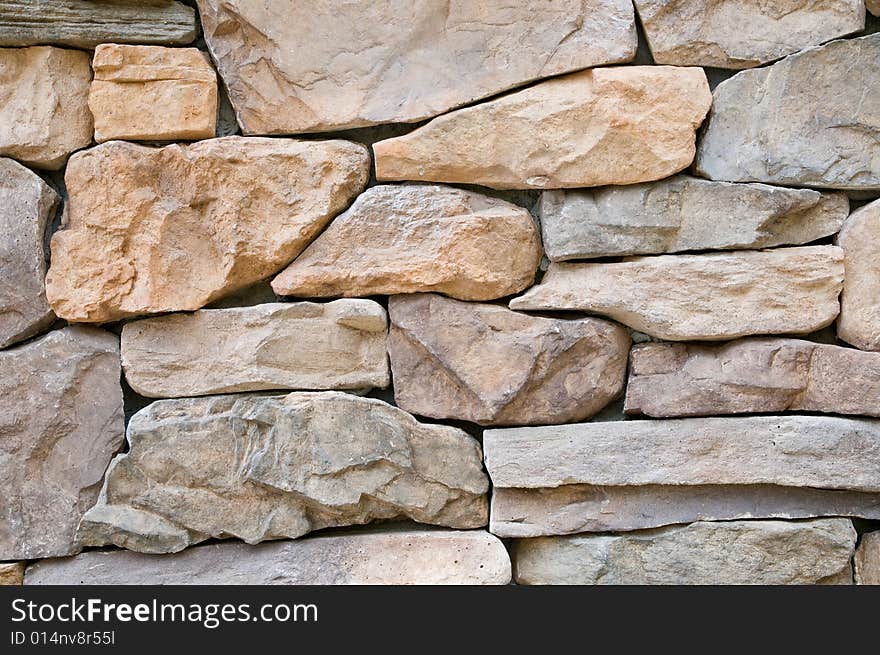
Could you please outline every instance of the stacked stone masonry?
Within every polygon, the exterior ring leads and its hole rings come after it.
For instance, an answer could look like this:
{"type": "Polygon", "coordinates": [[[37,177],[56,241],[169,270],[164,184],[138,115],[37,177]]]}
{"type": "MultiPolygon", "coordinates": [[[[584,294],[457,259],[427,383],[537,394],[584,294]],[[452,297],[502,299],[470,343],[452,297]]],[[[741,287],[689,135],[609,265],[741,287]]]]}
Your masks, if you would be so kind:
{"type": "Polygon", "coordinates": [[[563,0],[537,12],[530,2],[268,0],[129,1],[9,0],[0,4],[0,521],[0,584],[880,584],[880,30],[877,1],[563,0]]]}

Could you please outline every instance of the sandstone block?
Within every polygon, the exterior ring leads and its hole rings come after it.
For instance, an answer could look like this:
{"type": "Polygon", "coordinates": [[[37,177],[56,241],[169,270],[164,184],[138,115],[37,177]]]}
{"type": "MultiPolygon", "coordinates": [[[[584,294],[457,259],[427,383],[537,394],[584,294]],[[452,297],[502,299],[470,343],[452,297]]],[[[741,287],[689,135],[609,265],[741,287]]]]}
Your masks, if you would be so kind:
{"type": "Polygon", "coordinates": [[[69,197],[66,226],[52,237],[52,261],[46,282],[49,303],[60,317],[78,322],[106,322],[134,315],[198,309],[214,300],[272,275],[297,256],[315,235],[363,189],[368,179],[369,159],[365,147],[346,141],[305,141],[230,136],[188,144],[154,148],[123,142],[110,142],[75,155],[67,168],[65,179],[69,197]]]}
{"type": "Polygon", "coordinates": [[[634,66],[591,70],[562,76],[472,107],[448,113],[405,135],[374,143],[377,180],[416,180],[481,185],[501,189],[535,188],[546,189],[639,183],[664,178],[688,167],[693,161],[695,132],[711,105],[711,95],[703,69],[648,66],[634,66]]]}
{"type": "Polygon", "coordinates": [[[350,209],[338,217],[304,252],[272,281],[276,294],[309,297],[362,296],[436,291],[465,300],[488,300],[514,294],[532,284],[541,256],[540,236],[529,212],[510,203],[473,192],[439,185],[379,185],[371,188],[358,197],[350,209]]]}
{"type": "Polygon", "coordinates": [[[854,565],[855,582],[858,584],[869,585],[880,585],[880,531],[875,531],[867,534],[863,534],[854,558],[854,565]]]}
{"type": "Polygon", "coordinates": [[[856,210],[847,220],[837,238],[837,243],[844,251],[845,280],[841,298],[841,311],[837,327],[838,337],[863,350],[880,350],[880,240],[880,199],[856,210]]]}
{"type": "Polygon", "coordinates": [[[756,334],[807,334],[829,325],[839,314],[838,296],[843,284],[843,250],[834,246],[813,246],[760,251],[744,251],[698,255],[668,255],[632,258],[618,263],[552,263],[540,284],[510,302],[510,308],[520,310],[579,310],[607,316],[645,334],[667,340],[721,340],[756,334]]]}
{"type": "Polygon", "coordinates": [[[23,578],[25,570],[25,562],[8,562],[4,563],[0,563],[0,586],[13,586],[23,584],[23,578]]]}

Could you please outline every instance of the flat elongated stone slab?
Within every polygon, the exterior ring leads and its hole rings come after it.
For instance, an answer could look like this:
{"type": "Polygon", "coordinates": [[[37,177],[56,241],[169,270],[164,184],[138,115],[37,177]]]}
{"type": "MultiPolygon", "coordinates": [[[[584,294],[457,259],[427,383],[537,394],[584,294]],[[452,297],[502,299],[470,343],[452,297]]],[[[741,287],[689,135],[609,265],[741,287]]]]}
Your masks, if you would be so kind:
{"type": "Polygon", "coordinates": [[[0,158],[0,349],[31,336],[52,324],[54,316],[46,300],[44,281],[47,265],[44,249],[44,239],[46,228],[54,216],[59,200],[58,195],[38,176],[23,166],[8,158],[0,158]]]}
{"type": "Polygon", "coordinates": [[[880,494],[876,493],[764,485],[689,485],[598,486],[573,484],[552,488],[527,489],[493,488],[490,511],[490,531],[498,536],[519,538],[594,532],[614,532],[638,530],[697,521],[726,521],[740,519],[795,519],[848,516],[880,521],[880,494]]]}
{"type": "Polygon", "coordinates": [[[804,522],[746,521],[715,523],[697,523],[647,532],[622,535],[550,537],[516,541],[513,552],[516,582],[522,584],[852,584],[851,558],[854,551],[857,533],[848,519],[818,519],[804,522]]]}
{"type": "Polygon", "coordinates": [[[91,75],[89,55],[84,52],[45,46],[24,48],[0,48],[0,156],[8,156],[34,167],[54,170],[63,167],[70,153],[88,145],[92,139],[92,116],[88,107],[88,94],[91,75]]]}
{"type": "Polygon", "coordinates": [[[23,582],[23,578],[25,570],[25,562],[8,562],[6,563],[0,563],[0,586],[8,586],[21,585],[23,582]]]}
{"type": "Polygon", "coordinates": [[[103,44],[96,48],[92,63],[95,74],[89,93],[89,106],[95,121],[95,139],[98,143],[114,139],[133,140],[191,140],[215,137],[218,109],[217,79],[207,55],[195,48],[175,48],[110,44],[103,44]]]}
{"type": "Polygon", "coordinates": [[[862,535],[859,545],[854,558],[854,575],[856,584],[873,585],[880,585],[880,531],[867,533],[862,535]]]}
{"type": "Polygon", "coordinates": [[[285,396],[241,395],[158,401],[134,415],[128,424],[129,451],[112,461],[98,502],[84,517],[78,530],[82,545],[94,546],[113,544],[136,551],[153,553],[174,552],[210,537],[237,537],[251,543],[276,538],[295,538],[320,528],[368,523],[374,519],[409,518],[419,522],[458,528],[475,528],[487,525],[487,478],[482,469],[480,444],[462,430],[445,426],[419,424],[412,416],[381,401],[337,392],[300,392],[285,396]]]}
{"type": "Polygon", "coordinates": [[[741,72],[718,85],[714,92],[712,111],[701,137],[694,168],[701,176],[719,180],[764,182],[783,185],[860,190],[880,190],[880,142],[876,139],[880,124],[880,32],[865,37],[841,40],[792,55],[768,67],[741,72]]]}
{"type": "Polygon", "coordinates": [[[435,291],[464,300],[489,300],[517,293],[533,283],[541,256],[540,235],[529,212],[513,204],[477,193],[440,185],[379,185],[367,190],[341,215],[294,261],[271,282],[276,294],[306,297],[363,296],[435,291]]]}
{"type": "Polygon", "coordinates": [[[628,186],[610,187],[593,190],[546,191],[541,194],[540,209],[543,242],[547,255],[552,261],[609,256],[663,253],[711,249],[753,249],[785,245],[800,245],[837,233],[849,213],[849,201],[843,193],[825,194],[805,189],[788,189],[759,184],[738,184],[710,181],[682,175],[658,182],[628,186]]]}
{"type": "Polygon", "coordinates": [[[793,0],[769,3],[759,0],[635,0],[636,5],[655,63],[688,66],[704,66],[734,69],[750,68],[863,29],[865,24],[865,12],[862,0],[793,0]]]}
{"type": "Polygon", "coordinates": [[[388,139],[374,144],[378,180],[416,180],[481,185],[501,189],[532,188],[546,189],[638,183],[664,178],[688,167],[693,161],[695,132],[710,108],[711,98],[705,74],[700,68],[636,66],[589,70],[553,79],[481,104],[446,114],[403,136],[388,139]]]}
{"type": "Polygon", "coordinates": [[[838,295],[843,285],[843,250],[834,246],[815,246],[760,251],[745,251],[699,255],[669,255],[633,258],[617,263],[552,263],[541,283],[508,303],[512,310],[578,310],[607,316],[643,333],[666,340],[720,340],[755,334],[806,334],[828,326],[839,314],[838,295]]]}
{"type": "Polygon", "coordinates": [[[880,492],[880,420],[815,416],[764,416],[754,417],[677,419],[586,423],[572,425],[485,430],[484,435],[485,463],[495,488],[543,488],[574,484],[606,486],[674,485],[746,485],[765,484],[872,492],[880,492]]]}
{"type": "Polygon", "coordinates": [[[837,242],[844,252],[845,279],[841,299],[841,312],[837,327],[838,337],[861,349],[876,351],[880,350],[880,238],[880,201],[875,201],[851,213],[837,238],[837,242]]]}
{"type": "Polygon", "coordinates": [[[108,584],[112,585],[165,584],[331,585],[352,584],[508,584],[511,577],[510,561],[504,545],[495,537],[483,531],[410,530],[403,531],[382,531],[310,537],[302,540],[273,542],[253,546],[237,543],[202,545],[174,555],[151,555],[121,551],[91,551],[72,558],[44,561],[28,568],[26,580],[27,585],[64,584],[108,584]]]}
{"type": "Polygon", "coordinates": [[[0,467],[0,560],[41,558],[67,555],[79,551],[74,536],[80,518],[98,497],[102,477],[112,456],[122,444],[124,424],[118,340],[113,334],[93,328],[71,327],[51,332],[37,340],[0,352],[0,434],[3,446],[0,467]]]}
{"type": "Polygon", "coordinates": [[[140,0],[5,0],[0,7],[0,45],[7,46],[54,44],[90,49],[101,43],[154,43],[166,45],[180,45],[192,42],[197,34],[194,10],[180,2],[144,2],[140,0]]]}
{"type": "Polygon", "coordinates": [[[719,345],[652,343],[637,345],[631,352],[625,407],[627,413],[660,417],[772,412],[796,410],[880,416],[880,353],[868,353],[849,348],[792,339],[755,338],[719,345]]]}
{"type": "Polygon", "coordinates": [[[121,334],[122,362],[127,381],[136,392],[147,397],[197,396],[211,394],[268,389],[359,389],[388,386],[390,374],[386,353],[387,317],[381,305],[370,300],[347,299],[326,303],[273,303],[241,308],[201,310],[192,314],[176,314],[126,323],[121,334]]]}
{"type": "Polygon", "coordinates": [[[622,392],[630,337],[623,327],[598,319],[565,320],[531,317],[494,305],[467,303],[432,294],[393,296],[389,303],[390,318],[389,353],[394,374],[396,405],[417,415],[473,421],[483,425],[539,424],[578,421],[593,415],[622,392]]]}
{"type": "Polygon", "coordinates": [[[206,41],[216,61],[245,134],[285,134],[335,130],[385,123],[419,121],[537,79],[599,65],[626,62],[634,58],[637,42],[633,8],[629,0],[561,0],[536,11],[528,3],[485,0],[481,2],[420,0],[368,3],[329,3],[317,0],[276,0],[260,3],[243,0],[197,0],[206,41]]]}
{"type": "Polygon", "coordinates": [[[49,303],[60,317],[77,322],[105,322],[136,315],[198,309],[216,299],[272,275],[296,257],[316,234],[365,187],[369,172],[369,156],[364,146],[346,141],[304,141],[230,136],[191,144],[154,148],[123,142],[106,143],[76,155],[67,167],[65,179],[69,195],[65,228],[53,235],[51,265],[46,281],[49,303]]]}

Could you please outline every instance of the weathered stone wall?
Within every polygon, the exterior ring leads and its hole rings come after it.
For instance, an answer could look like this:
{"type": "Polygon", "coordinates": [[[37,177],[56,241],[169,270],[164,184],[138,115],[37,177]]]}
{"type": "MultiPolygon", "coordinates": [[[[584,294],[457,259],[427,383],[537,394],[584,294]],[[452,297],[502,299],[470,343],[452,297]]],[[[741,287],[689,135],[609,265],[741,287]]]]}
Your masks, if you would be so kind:
{"type": "Polygon", "coordinates": [[[880,23],[878,2],[718,0],[463,1],[198,0],[187,2],[7,0],[0,10],[0,584],[408,584],[880,584],[880,23]]]}

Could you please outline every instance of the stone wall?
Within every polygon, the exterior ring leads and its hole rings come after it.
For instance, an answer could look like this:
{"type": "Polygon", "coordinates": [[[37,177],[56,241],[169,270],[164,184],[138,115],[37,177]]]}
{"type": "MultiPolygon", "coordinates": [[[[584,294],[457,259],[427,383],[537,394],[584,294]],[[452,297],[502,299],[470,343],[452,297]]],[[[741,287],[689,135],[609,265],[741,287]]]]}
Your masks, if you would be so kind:
{"type": "Polygon", "coordinates": [[[871,1],[567,0],[552,3],[409,0],[369,2],[198,0],[194,2],[7,1],[0,8],[0,584],[106,583],[877,584],[880,580],[880,26],[880,6],[871,1]]]}

